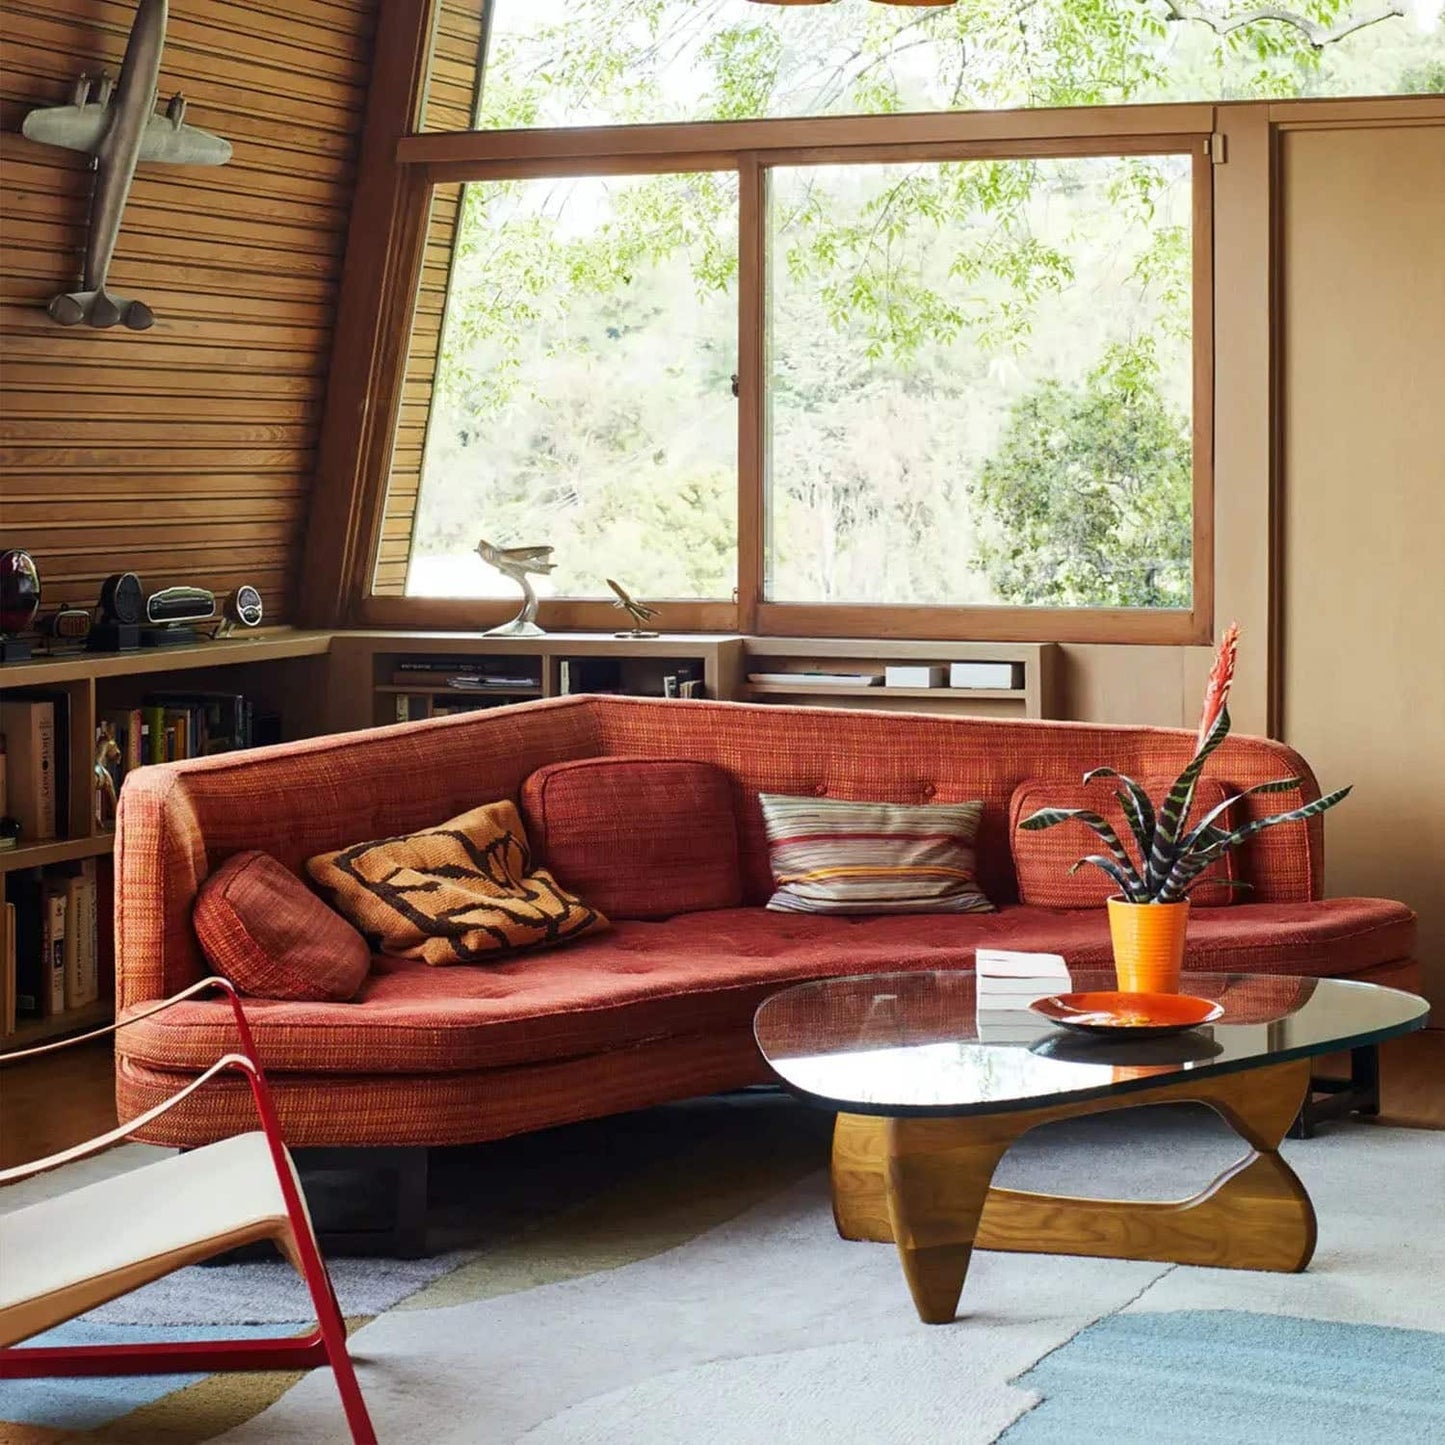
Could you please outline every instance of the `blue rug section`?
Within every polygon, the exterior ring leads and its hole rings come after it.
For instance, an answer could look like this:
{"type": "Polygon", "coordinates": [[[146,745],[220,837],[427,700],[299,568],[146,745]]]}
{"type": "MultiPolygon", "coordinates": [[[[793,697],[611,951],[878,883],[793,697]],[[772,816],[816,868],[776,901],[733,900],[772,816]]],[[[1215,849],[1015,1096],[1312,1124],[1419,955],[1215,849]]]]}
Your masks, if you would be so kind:
{"type": "Polygon", "coordinates": [[[1045,1398],[999,1437],[999,1445],[1160,1445],[1321,1445],[1380,1445],[1384,1442],[1445,1442],[1445,1334],[1232,1311],[1115,1314],[1089,1327],[1013,1382],[1045,1398]]]}
{"type": "MultiPolygon", "coordinates": [[[[37,1425],[74,1430],[95,1429],[205,1377],[204,1373],[6,1381],[0,1384],[0,1422],[37,1425]]],[[[293,1332],[291,1325],[179,1327],[101,1325],[81,1320],[69,1322],[28,1341],[15,1352],[29,1346],[86,1345],[282,1336],[293,1332]]],[[[298,1335],[313,1327],[303,1320],[293,1324],[298,1335]]]]}

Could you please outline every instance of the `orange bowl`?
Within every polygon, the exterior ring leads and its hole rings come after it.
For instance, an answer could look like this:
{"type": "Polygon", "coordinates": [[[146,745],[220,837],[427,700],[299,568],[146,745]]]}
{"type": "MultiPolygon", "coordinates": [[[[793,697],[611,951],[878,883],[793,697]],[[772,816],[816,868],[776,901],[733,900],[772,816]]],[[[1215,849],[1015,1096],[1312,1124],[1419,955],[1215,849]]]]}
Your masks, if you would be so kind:
{"type": "Polygon", "coordinates": [[[1052,996],[1035,1001],[1029,1007],[1044,1017],[1067,1028],[1089,1033],[1138,1038],[1161,1036],[1184,1031],[1219,1019],[1225,1010],[1216,1001],[1183,994],[1110,992],[1101,991],[1052,996]]]}

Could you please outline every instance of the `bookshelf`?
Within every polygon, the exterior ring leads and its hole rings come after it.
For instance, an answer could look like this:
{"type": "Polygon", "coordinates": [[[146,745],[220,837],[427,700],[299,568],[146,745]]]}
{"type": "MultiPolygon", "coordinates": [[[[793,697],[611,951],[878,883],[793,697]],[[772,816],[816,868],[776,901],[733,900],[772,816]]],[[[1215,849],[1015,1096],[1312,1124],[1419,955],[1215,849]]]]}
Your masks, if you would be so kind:
{"type": "Polygon", "coordinates": [[[1051,643],[987,643],[752,637],[745,639],[743,676],[737,697],[758,702],[1006,717],[1047,718],[1057,716],[1058,646],[1051,643]],[[1003,664],[1011,668],[1016,684],[1008,687],[886,686],[882,681],[890,664],[948,669],[955,663],[1003,664]],[[827,681],[829,675],[849,675],[880,680],[870,685],[827,681]],[[775,680],[752,682],[749,677],[763,672],[775,680]]]}
{"type": "MultiPolygon", "coordinates": [[[[48,700],[63,727],[63,749],[57,736],[56,763],[65,773],[60,789],[65,795],[52,838],[20,838],[17,846],[0,850],[0,880],[9,898],[25,897],[33,905],[36,883],[44,895],[62,890],[75,875],[87,879],[97,917],[95,961],[99,998],[17,1021],[7,1031],[8,1011],[0,1012],[0,1052],[8,1052],[104,1023],[112,1013],[113,973],[109,935],[113,833],[96,818],[93,788],[96,728],[104,716],[141,707],[152,694],[238,693],[252,700],[278,738],[305,736],[320,730],[324,719],[326,662],[332,634],[273,628],[232,639],[106,654],[73,651],[0,665],[0,700],[11,718],[10,704],[48,700]]],[[[0,955],[0,1003],[15,990],[8,953],[0,955]]]]}
{"type": "Polygon", "coordinates": [[[330,659],[332,724],[335,730],[356,726],[358,716],[380,724],[533,699],[558,697],[581,692],[616,692],[639,696],[667,696],[667,678],[692,681],[700,696],[736,698],[741,679],[743,638],[735,635],[671,633],[658,638],[622,638],[600,633],[553,633],[540,638],[497,638],[478,633],[365,631],[336,634],[330,659]],[[449,686],[447,676],[491,677],[495,683],[470,689],[449,686]],[[406,676],[406,668],[418,669],[414,681],[406,676]]]}
{"type": "Polygon", "coordinates": [[[618,637],[608,633],[553,633],[540,638],[498,638],[475,632],[400,630],[310,631],[277,627],[218,641],[116,654],[71,653],[0,665],[0,700],[52,697],[68,717],[68,740],[62,760],[68,796],[56,839],[28,840],[0,853],[0,883],[19,873],[52,881],[81,870],[94,873],[100,922],[99,1000],[39,1018],[24,1019],[0,1040],[1,1053],[101,1024],[110,1017],[114,975],[109,943],[112,835],[94,818],[92,784],[96,725],[105,715],[141,707],[150,695],[221,692],[246,695],[270,722],[266,742],[395,722],[404,699],[408,718],[591,691],[665,697],[669,679],[692,681],[698,696],[760,703],[1039,718],[1057,716],[1058,649],[1055,645],[765,637],[704,633],[666,633],[657,638],[618,637]],[[956,661],[1009,663],[1018,684],[1007,688],[891,687],[831,683],[808,674],[882,675],[889,664],[906,663],[945,667],[956,661]],[[491,676],[496,683],[462,690],[446,680],[454,675],[491,676]],[[778,673],[780,680],[750,684],[749,673],[778,673]],[[434,676],[416,675],[416,664],[430,660],[434,676]]]}

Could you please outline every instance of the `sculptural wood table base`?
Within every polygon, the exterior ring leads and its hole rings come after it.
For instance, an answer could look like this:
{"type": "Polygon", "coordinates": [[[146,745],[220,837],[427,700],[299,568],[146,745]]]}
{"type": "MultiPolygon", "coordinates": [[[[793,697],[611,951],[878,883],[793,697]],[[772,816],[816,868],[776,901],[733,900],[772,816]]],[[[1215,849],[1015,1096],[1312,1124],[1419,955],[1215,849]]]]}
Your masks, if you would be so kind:
{"type": "Polygon", "coordinates": [[[831,1161],[834,1210],[838,1231],[849,1240],[895,1241],[918,1314],[928,1324],[954,1320],[973,1248],[1099,1256],[1290,1273],[1306,1268],[1316,1244],[1315,1210],[1300,1180],[1276,1151],[1305,1097],[1309,1082],[1308,1058],[1194,1080],[1187,1077],[1153,1089],[998,1113],[892,1118],[839,1113],[831,1161]],[[1040,1124],[1111,1110],[1185,1101],[1213,1106],[1252,1150],[1194,1198],[1166,1204],[1049,1195],[991,1187],[995,1167],[1014,1141],[1040,1124]]]}

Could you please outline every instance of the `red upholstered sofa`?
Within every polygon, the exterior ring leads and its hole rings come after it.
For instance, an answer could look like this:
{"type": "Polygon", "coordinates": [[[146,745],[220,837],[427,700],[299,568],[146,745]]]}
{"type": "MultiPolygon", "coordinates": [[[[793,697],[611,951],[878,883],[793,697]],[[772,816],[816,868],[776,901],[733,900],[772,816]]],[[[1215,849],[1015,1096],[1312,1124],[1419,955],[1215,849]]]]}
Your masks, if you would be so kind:
{"type": "MultiPolygon", "coordinates": [[[[618,919],[610,931],[493,966],[438,967],[382,957],[351,1003],[252,1001],[247,1008],[291,1142],[298,1145],[438,1145],[478,1141],[766,1080],[750,1031],[754,1007],[774,988],[818,976],[890,969],[970,966],[977,943],[1062,952],[1071,964],[1109,964],[1106,913],[1021,906],[1011,860],[1008,809],[1016,785],[1040,776],[1070,782],[1103,761],[1139,776],[1174,772],[1188,756],[1193,736],[1182,731],[579,696],[141,770],[126,782],[117,837],[117,991],[123,1015],[178,989],[206,972],[191,924],[191,907],[204,878],[233,852],[262,848],[297,872],[316,853],[437,823],[486,801],[518,796],[535,770],[563,760],[609,757],[703,759],[726,771],[737,825],[741,904],[650,921],[618,919]],[[978,872],[999,912],[854,918],[770,912],[761,907],[772,890],[758,792],[905,802],[984,801],[978,872]]],[[[1249,902],[1196,910],[1188,939],[1191,968],[1358,978],[1414,987],[1413,916],[1401,903],[1321,897],[1323,828],[1317,820],[1261,833],[1244,848],[1238,870],[1253,886],[1249,902]]],[[[132,1119],[216,1056],[232,1031],[225,1002],[193,1001],[124,1031],[116,1059],[120,1118],[132,1119]]],[[[203,1091],[151,1129],[156,1142],[191,1145],[250,1126],[244,1086],[203,1091]]],[[[1211,774],[1236,787],[1299,774],[1305,798],[1318,791],[1306,764],[1279,743],[1233,737],[1211,763],[1211,774]]],[[[1287,793],[1250,802],[1279,809],[1300,801],[1287,793]]]]}

